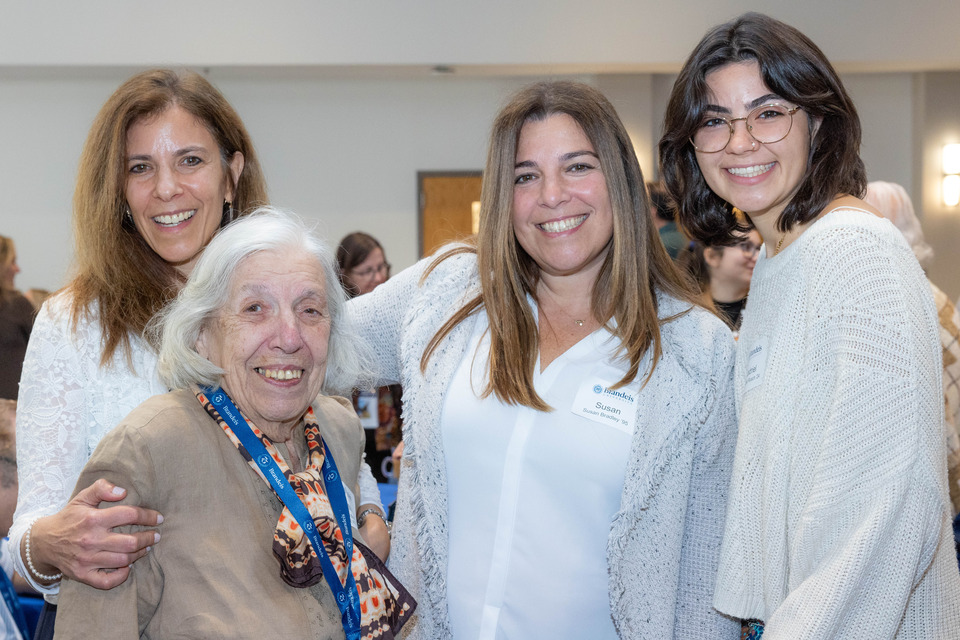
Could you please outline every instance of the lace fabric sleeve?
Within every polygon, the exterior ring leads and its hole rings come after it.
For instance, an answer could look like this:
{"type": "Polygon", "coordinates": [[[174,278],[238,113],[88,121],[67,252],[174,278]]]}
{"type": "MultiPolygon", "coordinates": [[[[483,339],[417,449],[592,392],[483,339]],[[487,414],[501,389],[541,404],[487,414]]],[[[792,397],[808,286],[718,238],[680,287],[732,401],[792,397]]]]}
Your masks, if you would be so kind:
{"type": "MultiPolygon", "coordinates": [[[[67,297],[62,295],[46,303],[37,317],[25,357],[17,408],[17,449],[19,476],[19,495],[14,521],[9,534],[12,550],[19,550],[22,538],[32,518],[53,514],[65,505],[74,488],[74,484],[90,454],[87,443],[92,416],[84,386],[96,380],[88,369],[99,362],[99,335],[95,324],[82,324],[75,334],[70,330],[67,297]]],[[[35,582],[19,553],[14,553],[15,568],[41,593],[57,593],[59,585],[45,587],[35,582]]]]}

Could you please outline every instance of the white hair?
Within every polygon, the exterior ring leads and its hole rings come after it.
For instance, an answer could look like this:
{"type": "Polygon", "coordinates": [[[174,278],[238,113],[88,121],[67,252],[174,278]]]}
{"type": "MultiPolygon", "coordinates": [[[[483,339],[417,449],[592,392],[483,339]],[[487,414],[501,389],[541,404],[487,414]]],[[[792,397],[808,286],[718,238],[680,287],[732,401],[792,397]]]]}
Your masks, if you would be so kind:
{"type": "Polygon", "coordinates": [[[223,371],[197,352],[197,343],[202,329],[207,328],[228,301],[233,275],[244,260],[257,252],[305,252],[317,260],[321,267],[331,325],[323,390],[329,393],[345,393],[356,387],[366,387],[373,378],[371,350],[365,341],[355,332],[347,319],[344,295],[333,253],[327,244],[295,214],[270,207],[260,207],[249,215],[234,221],[216,235],[206,248],[179,294],[150,324],[148,330],[159,336],[158,375],[173,390],[194,384],[210,387],[220,386],[223,371]]]}
{"type": "Polygon", "coordinates": [[[905,189],[899,184],[881,181],[873,181],[868,184],[866,193],[863,199],[877,209],[884,217],[888,219],[900,230],[921,266],[926,270],[933,260],[934,252],[930,245],[925,241],[921,225],[916,215],[910,198],[905,189]]]}

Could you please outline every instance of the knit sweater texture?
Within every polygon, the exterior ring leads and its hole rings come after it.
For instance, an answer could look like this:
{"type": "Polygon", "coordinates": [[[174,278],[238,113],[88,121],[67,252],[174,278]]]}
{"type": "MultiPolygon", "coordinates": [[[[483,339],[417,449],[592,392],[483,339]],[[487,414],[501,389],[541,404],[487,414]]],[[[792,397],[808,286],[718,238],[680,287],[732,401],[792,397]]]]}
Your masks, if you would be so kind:
{"type": "Polygon", "coordinates": [[[902,235],[887,221],[855,208],[830,211],[773,259],[762,256],[756,266],[737,347],[735,385],[740,427],[715,603],[718,609],[733,616],[765,620],[764,640],[884,640],[942,640],[960,638],[960,582],[949,519],[939,329],[928,283],[902,235]]]}
{"type": "MultiPolygon", "coordinates": [[[[606,558],[596,558],[608,566],[610,611],[621,638],[738,638],[740,624],[715,612],[712,601],[735,432],[732,395],[732,336],[720,320],[703,310],[695,309],[662,327],[663,354],[653,376],[639,396],[636,431],[633,436],[620,509],[611,523],[606,558]]],[[[449,317],[480,290],[474,254],[461,254],[445,260],[420,284],[428,259],[408,269],[373,291],[347,304],[364,337],[373,345],[384,377],[379,383],[400,382],[404,388],[404,455],[402,461],[390,567],[419,603],[414,619],[404,628],[405,638],[428,639],[451,638],[446,583],[448,552],[446,475],[440,421],[447,385],[465,354],[475,317],[463,321],[440,343],[423,374],[419,365],[426,344],[449,317]]],[[[662,318],[684,311],[689,306],[666,296],[658,297],[662,318]]],[[[641,365],[641,372],[650,365],[649,353],[641,365]]],[[[530,585],[549,594],[548,585],[530,585]]]]}

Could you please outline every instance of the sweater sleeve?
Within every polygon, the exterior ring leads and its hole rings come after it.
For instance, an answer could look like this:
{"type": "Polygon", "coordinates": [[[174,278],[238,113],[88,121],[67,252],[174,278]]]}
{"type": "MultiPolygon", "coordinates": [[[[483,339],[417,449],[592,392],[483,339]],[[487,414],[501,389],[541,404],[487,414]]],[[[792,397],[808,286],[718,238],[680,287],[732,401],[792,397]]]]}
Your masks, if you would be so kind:
{"type": "Polygon", "coordinates": [[[428,263],[428,258],[403,271],[377,287],[373,292],[359,296],[349,301],[347,306],[350,318],[359,333],[372,347],[379,375],[376,387],[400,382],[400,346],[402,325],[407,308],[414,296],[424,269],[428,263]]]}
{"type": "MultiPolygon", "coordinates": [[[[350,300],[347,306],[351,321],[362,338],[370,344],[373,350],[378,374],[377,386],[397,383],[400,379],[400,347],[402,327],[407,306],[413,298],[418,287],[421,276],[430,259],[426,259],[398,274],[379,286],[372,292],[350,300]]],[[[365,457],[361,465],[359,478],[360,492],[359,505],[373,504],[383,509],[377,484],[365,457]]]]}
{"type": "MultiPolygon", "coordinates": [[[[57,613],[56,639],[97,638],[116,640],[133,640],[140,638],[155,613],[163,591],[163,575],[155,550],[133,564],[127,580],[112,589],[102,590],[68,579],[63,580],[57,613]]],[[[121,425],[101,441],[79,478],[77,489],[83,488],[102,477],[127,489],[127,495],[118,503],[102,504],[101,508],[118,504],[143,505],[162,508],[158,502],[156,470],[149,448],[137,430],[121,425]]],[[[135,527],[118,527],[121,532],[130,533],[135,527]]]]}
{"type": "Polygon", "coordinates": [[[712,605],[719,560],[719,554],[725,519],[725,508],[737,433],[733,391],[732,357],[711,381],[715,386],[711,394],[715,400],[697,437],[684,529],[674,633],[675,638],[739,638],[740,622],[717,612],[712,605]]]}
{"type": "Polygon", "coordinates": [[[791,460],[790,478],[798,486],[810,486],[803,503],[791,509],[785,532],[790,562],[785,588],[786,598],[766,621],[764,640],[893,638],[902,624],[908,599],[932,563],[946,512],[945,462],[937,323],[928,285],[905,246],[871,234],[852,238],[848,229],[824,236],[804,262],[804,274],[809,280],[804,352],[796,397],[789,400],[795,414],[792,438],[810,437],[808,433],[823,434],[812,458],[791,460]]]}
{"type": "Polygon", "coordinates": [[[379,373],[375,386],[382,386],[399,383],[403,366],[403,358],[416,358],[418,364],[421,353],[403,353],[403,336],[409,325],[416,323],[415,308],[421,292],[421,280],[444,281],[443,287],[466,287],[469,279],[465,274],[474,272],[473,256],[450,254],[431,270],[431,266],[439,256],[456,249],[456,245],[448,245],[433,256],[425,258],[379,286],[372,292],[350,300],[347,305],[351,320],[359,333],[372,347],[379,373]]]}

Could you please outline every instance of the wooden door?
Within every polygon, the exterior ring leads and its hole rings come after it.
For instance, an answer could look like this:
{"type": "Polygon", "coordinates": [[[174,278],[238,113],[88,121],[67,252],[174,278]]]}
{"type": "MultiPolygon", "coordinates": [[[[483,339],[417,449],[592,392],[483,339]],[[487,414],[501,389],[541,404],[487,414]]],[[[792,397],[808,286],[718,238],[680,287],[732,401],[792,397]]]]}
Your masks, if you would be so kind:
{"type": "Polygon", "coordinates": [[[481,172],[419,172],[418,177],[420,210],[419,225],[420,229],[419,246],[421,257],[432,254],[439,247],[449,242],[465,238],[476,233],[481,189],[481,172]]]}

